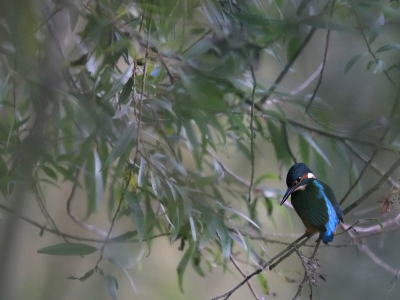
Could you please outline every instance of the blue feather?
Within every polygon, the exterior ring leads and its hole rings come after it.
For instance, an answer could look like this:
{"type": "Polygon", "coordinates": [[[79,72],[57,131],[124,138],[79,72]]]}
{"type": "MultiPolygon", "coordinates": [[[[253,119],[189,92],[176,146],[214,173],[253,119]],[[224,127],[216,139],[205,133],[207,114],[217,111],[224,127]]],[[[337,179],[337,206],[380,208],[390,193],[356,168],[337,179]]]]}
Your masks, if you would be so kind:
{"type": "Polygon", "coordinates": [[[329,242],[333,241],[333,236],[335,232],[336,228],[340,221],[338,216],[334,208],[328,198],[325,196],[324,189],[323,185],[318,182],[319,181],[314,181],[314,184],[318,186],[319,188],[319,197],[323,198],[325,200],[328,211],[329,219],[329,221],[325,224],[326,232],[322,232],[321,235],[323,241],[326,245],[329,242]]]}

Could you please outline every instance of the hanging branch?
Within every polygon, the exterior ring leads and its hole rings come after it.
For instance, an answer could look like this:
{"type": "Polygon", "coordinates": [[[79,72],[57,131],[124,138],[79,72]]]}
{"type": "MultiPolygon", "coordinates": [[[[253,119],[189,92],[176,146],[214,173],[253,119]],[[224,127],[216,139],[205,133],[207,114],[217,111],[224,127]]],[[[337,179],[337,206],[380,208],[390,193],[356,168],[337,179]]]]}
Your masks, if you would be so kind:
{"type": "MultiPolygon", "coordinates": [[[[322,82],[322,79],[326,63],[327,55],[329,47],[330,37],[331,30],[328,30],[327,33],[326,37],[326,41],[323,59],[322,63],[322,67],[320,72],[318,81],[316,86],[310,99],[308,104],[305,109],[305,113],[307,113],[312,104],[322,82]]],[[[330,15],[331,18],[333,14],[333,9],[335,4],[335,0],[333,0],[332,3],[330,15]]]]}

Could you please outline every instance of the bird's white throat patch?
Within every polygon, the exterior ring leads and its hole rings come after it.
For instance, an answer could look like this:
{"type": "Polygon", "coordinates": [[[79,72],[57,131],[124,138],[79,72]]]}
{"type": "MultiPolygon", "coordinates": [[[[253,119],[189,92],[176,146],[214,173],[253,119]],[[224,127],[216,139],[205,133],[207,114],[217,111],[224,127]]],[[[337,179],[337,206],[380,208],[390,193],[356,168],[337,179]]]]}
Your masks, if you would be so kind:
{"type": "MultiPolygon", "coordinates": [[[[293,192],[298,191],[304,191],[307,186],[307,184],[303,184],[305,185],[302,185],[295,189],[293,192]]],[[[304,175],[302,179],[307,178],[316,178],[314,174],[312,173],[306,173],[308,174],[304,175]]]]}

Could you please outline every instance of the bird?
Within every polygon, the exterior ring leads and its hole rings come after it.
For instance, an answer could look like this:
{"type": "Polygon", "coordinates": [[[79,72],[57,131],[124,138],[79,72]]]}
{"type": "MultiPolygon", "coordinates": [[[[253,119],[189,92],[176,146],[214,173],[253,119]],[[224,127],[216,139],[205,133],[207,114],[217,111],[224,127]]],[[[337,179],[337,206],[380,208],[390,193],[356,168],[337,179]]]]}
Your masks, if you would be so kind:
{"type": "Polygon", "coordinates": [[[291,200],[293,207],[307,229],[306,232],[309,235],[319,232],[323,242],[326,244],[333,241],[333,237],[339,222],[343,222],[344,215],[342,210],[331,187],[317,179],[309,167],[304,163],[295,163],[289,170],[286,178],[287,190],[279,205],[282,205],[291,195],[291,200]]]}

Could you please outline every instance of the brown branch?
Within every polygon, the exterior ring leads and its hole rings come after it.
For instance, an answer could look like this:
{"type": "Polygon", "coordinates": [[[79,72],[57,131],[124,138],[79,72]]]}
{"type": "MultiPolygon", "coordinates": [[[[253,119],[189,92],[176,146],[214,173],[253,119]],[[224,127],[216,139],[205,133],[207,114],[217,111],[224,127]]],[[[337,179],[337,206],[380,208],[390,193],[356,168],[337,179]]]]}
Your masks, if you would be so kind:
{"type": "MultiPolygon", "coordinates": [[[[299,242],[305,238],[306,238],[305,242],[306,241],[310,238],[307,234],[304,234],[296,240],[283,250],[259,268],[252,273],[246,276],[244,280],[243,280],[232,289],[229,291],[219,296],[217,296],[211,299],[212,300],[216,300],[222,298],[224,298],[224,300],[228,299],[233,293],[247,282],[254,276],[259,274],[260,273],[269,266],[278,258],[285,254],[287,252],[291,250],[299,242]]],[[[302,246],[303,242],[299,244],[298,245],[298,246],[302,246]]]]}

